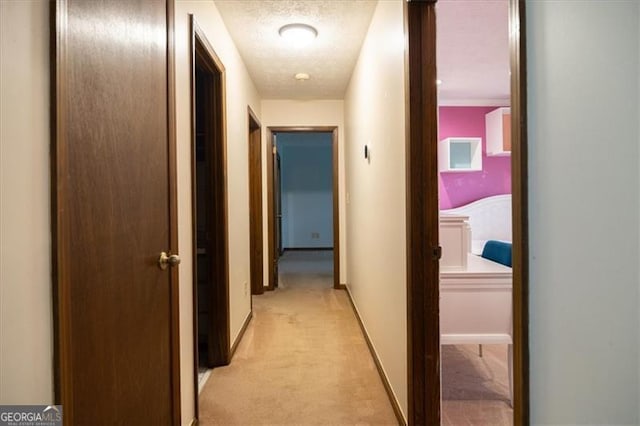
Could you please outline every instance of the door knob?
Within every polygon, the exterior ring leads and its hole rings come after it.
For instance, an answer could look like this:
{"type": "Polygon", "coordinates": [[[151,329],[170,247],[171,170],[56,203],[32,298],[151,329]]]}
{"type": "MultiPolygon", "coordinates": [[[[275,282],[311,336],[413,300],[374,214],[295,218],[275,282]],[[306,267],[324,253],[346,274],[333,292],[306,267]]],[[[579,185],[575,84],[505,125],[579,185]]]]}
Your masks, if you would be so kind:
{"type": "Polygon", "coordinates": [[[170,255],[169,255],[165,252],[161,252],[160,256],[158,260],[158,265],[160,269],[164,270],[169,266],[176,266],[180,264],[181,260],[179,256],[174,254],[170,255]]]}

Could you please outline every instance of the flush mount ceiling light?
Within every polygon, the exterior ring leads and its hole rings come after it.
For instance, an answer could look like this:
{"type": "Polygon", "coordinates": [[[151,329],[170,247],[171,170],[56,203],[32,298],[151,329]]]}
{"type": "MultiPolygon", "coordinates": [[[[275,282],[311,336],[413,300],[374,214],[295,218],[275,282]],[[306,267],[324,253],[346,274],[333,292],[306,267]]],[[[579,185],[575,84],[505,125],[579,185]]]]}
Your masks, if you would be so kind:
{"type": "Polygon", "coordinates": [[[310,79],[310,77],[308,73],[298,73],[294,76],[296,80],[301,81],[305,81],[310,79]]]}
{"type": "Polygon", "coordinates": [[[307,45],[317,37],[318,33],[316,29],[310,25],[298,23],[290,24],[282,26],[279,30],[279,35],[295,47],[299,47],[307,45]]]}

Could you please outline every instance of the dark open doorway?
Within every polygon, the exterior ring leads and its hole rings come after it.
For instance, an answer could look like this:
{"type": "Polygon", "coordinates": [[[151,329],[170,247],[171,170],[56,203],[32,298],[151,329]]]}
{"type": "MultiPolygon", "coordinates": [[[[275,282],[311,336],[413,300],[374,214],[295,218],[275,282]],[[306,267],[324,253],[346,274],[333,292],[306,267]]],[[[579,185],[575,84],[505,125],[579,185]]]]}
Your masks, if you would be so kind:
{"type": "Polygon", "coordinates": [[[228,364],[230,356],[229,315],[228,252],[226,184],[226,155],[224,98],[225,78],[224,67],[191,15],[192,43],[191,56],[192,140],[192,220],[194,336],[195,389],[198,395],[199,372],[202,378],[207,369],[228,364]]]}

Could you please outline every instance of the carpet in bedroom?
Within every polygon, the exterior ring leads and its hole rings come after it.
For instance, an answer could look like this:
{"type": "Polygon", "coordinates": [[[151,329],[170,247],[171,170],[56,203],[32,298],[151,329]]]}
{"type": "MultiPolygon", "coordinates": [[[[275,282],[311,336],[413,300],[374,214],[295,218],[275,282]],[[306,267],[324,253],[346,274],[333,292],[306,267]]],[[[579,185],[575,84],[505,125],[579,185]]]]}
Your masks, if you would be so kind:
{"type": "Polygon", "coordinates": [[[513,411],[510,405],[509,397],[507,361],[507,345],[483,345],[483,357],[478,357],[478,345],[444,345],[442,349],[442,424],[446,426],[461,425],[478,425],[505,426],[513,424],[513,411]]]}

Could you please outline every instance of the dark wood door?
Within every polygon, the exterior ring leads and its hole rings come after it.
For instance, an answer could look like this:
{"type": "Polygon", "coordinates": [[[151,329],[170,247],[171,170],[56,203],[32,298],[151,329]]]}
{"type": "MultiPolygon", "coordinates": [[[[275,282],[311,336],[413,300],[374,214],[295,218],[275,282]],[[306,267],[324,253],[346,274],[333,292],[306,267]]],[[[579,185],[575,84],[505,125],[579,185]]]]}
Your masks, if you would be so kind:
{"type": "Polygon", "coordinates": [[[249,174],[250,196],[250,271],[252,294],[261,294],[264,292],[263,274],[263,231],[262,222],[263,218],[262,213],[262,152],[261,127],[252,111],[249,108],[249,174]]]}
{"type": "Polygon", "coordinates": [[[407,161],[407,310],[408,332],[407,336],[408,356],[408,425],[441,425],[440,413],[441,403],[440,381],[439,278],[439,234],[437,141],[438,131],[436,72],[436,0],[406,2],[405,6],[408,67],[408,134],[406,151],[407,161]]]}
{"type": "Polygon", "coordinates": [[[275,217],[275,247],[274,254],[275,252],[274,261],[274,286],[278,286],[279,271],[278,262],[283,250],[282,237],[282,211],[281,188],[281,158],[276,148],[273,158],[273,177],[274,175],[273,183],[274,202],[275,209],[274,213],[275,217]]]}
{"type": "Polygon", "coordinates": [[[53,167],[54,259],[56,310],[56,353],[57,361],[56,400],[64,405],[65,424],[116,424],[157,425],[177,424],[179,420],[179,383],[176,376],[178,362],[176,302],[177,268],[160,269],[158,261],[161,252],[170,252],[176,245],[174,150],[172,135],[172,99],[169,91],[171,52],[168,35],[172,24],[173,0],[83,1],[59,0],[56,9],[55,78],[54,83],[55,138],[53,167]]]}
{"type": "Polygon", "coordinates": [[[277,257],[281,256],[283,252],[282,225],[283,220],[282,211],[282,194],[281,171],[281,157],[279,153],[276,154],[275,175],[275,179],[276,207],[276,222],[277,232],[276,237],[277,253],[277,257]]]}

